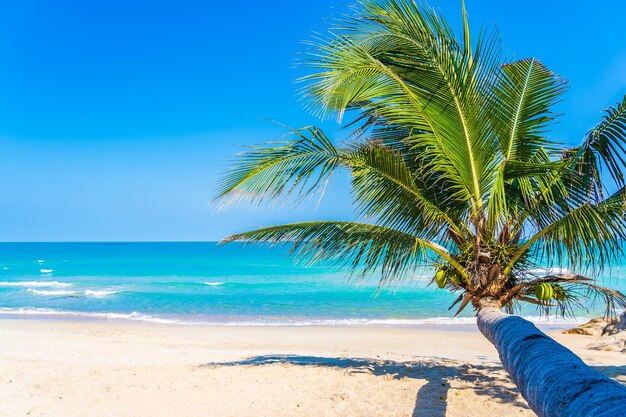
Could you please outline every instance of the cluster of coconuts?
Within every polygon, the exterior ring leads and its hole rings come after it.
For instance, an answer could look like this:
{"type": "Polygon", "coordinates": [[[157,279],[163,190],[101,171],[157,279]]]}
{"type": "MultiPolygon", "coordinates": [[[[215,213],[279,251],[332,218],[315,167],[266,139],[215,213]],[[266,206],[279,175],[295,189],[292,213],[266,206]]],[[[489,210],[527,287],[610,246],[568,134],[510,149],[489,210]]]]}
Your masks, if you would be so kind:
{"type": "MultiPolygon", "coordinates": [[[[567,296],[565,291],[561,285],[543,282],[535,285],[534,289],[537,300],[546,301],[552,299],[559,301],[563,301],[567,296]]],[[[449,270],[442,268],[437,271],[435,277],[435,282],[439,288],[444,288],[449,279],[454,285],[461,285],[462,281],[461,275],[455,270],[449,270]]]]}
{"type": "Polygon", "coordinates": [[[457,285],[461,285],[462,281],[461,275],[455,270],[439,269],[435,276],[435,282],[439,288],[444,288],[449,279],[453,284],[457,285]]]}
{"type": "Polygon", "coordinates": [[[564,289],[560,285],[556,284],[551,284],[545,282],[534,285],[534,289],[536,297],[539,300],[546,301],[552,299],[559,301],[563,301],[566,297],[566,293],[564,289]]]}
{"type": "MultiPolygon", "coordinates": [[[[567,296],[566,292],[563,287],[557,284],[552,284],[544,282],[535,285],[534,289],[537,300],[546,301],[552,299],[559,301],[563,301],[567,296]]],[[[461,275],[455,270],[450,270],[442,268],[435,273],[435,281],[438,287],[438,288],[444,288],[449,279],[454,285],[461,285],[462,281],[461,275]]]]}

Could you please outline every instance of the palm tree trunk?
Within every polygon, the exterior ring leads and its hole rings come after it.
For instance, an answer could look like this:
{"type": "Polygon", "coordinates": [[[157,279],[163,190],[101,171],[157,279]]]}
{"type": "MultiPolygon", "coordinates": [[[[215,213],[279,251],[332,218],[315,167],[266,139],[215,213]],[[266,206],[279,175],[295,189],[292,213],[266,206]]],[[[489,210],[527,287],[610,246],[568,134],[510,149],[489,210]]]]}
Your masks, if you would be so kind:
{"type": "Polygon", "coordinates": [[[533,411],[540,417],[579,417],[626,417],[626,387],[599,373],[587,365],[575,354],[546,335],[530,322],[520,317],[504,314],[495,300],[483,300],[478,307],[477,322],[481,332],[497,348],[502,363],[533,411]]]}

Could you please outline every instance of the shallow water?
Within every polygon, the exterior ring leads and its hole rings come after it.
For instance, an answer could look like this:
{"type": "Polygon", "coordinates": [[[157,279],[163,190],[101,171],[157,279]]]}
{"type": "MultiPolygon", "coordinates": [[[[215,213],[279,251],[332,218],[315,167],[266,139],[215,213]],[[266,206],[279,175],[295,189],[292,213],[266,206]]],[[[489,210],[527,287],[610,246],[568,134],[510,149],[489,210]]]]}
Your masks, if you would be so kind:
{"type": "MultiPolygon", "coordinates": [[[[0,243],[0,315],[94,319],[125,319],[169,323],[251,325],[386,325],[394,326],[433,325],[474,322],[470,309],[454,320],[448,308],[456,296],[428,285],[432,271],[424,271],[412,281],[377,292],[377,283],[374,278],[360,283],[348,282],[345,273],[330,265],[310,267],[295,264],[284,249],[194,242],[190,243],[0,243]]],[[[605,272],[604,284],[624,290],[626,266],[618,265],[605,272]]],[[[588,311],[583,311],[575,318],[549,320],[555,325],[579,322],[602,311],[602,305],[588,311]]],[[[543,321],[534,308],[528,308],[521,312],[537,321],[543,321]]]]}

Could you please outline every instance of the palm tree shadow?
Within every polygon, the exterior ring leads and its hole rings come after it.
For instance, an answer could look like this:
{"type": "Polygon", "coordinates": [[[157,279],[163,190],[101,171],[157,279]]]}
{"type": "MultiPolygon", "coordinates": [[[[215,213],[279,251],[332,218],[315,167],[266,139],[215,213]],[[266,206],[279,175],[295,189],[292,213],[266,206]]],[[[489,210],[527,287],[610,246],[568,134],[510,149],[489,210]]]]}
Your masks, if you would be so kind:
{"type": "Polygon", "coordinates": [[[448,392],[448,385],[444,378],[434,378],[429,380],[417,391],[412,417],[422,417],[426,416],[435,417],[446,417],[447,405],[446,399],[448,392]]]}
{"type": "MultiPolygon", "coordinates": [[[[212,362],[201,365],[201,367],[246,366],[261,366],[277,364],[299,366],[311,366],[343,369],[351,373],[366,373],[391,379],[413,378],[427,381],[417,392],[412,417],[445,417],[450,386],[450,381],[454,380],[464,386],[469,386],[478,395],[490,396],[490,400],[513,405],[527,409],[528,405],[521,399],[518,392],[504,373],[501,366],[495,364],[471,365],[459,362],[444,361],[436,358],[429,358],[421,361],[403,362],[362,358],[347,358],[289,355],[264,355],[251,357],[243,360],[227,362],[212,362]]],[[[464,388],[457,388],[456,392],[464,388]]]]}

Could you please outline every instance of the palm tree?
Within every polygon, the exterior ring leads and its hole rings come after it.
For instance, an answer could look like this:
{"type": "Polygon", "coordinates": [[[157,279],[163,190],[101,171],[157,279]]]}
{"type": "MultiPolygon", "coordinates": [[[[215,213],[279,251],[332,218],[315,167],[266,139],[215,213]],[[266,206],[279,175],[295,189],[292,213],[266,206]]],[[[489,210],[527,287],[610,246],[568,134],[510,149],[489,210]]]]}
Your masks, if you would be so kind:
{"type": "Polygon", "coordinates": [[[305,222],[268,227],[233,235],[224,241],[288,244],[294,254],[309,261],[334,261],[362,277],[376,272],[383,286],[413,276],[419,268],[436,267],[435,284],[457,294],[458,313],[470,304],[475,309],[480,330],[496,347],[504,366],[532,408],[539,416],[626,416],[626,388],[588,368],[580,359],[521,317],[511,315],[521,303],[531,303],[548,313],[569,314],[589,297],[604,300],[609,312],[626,305],[626,296],[597,284],[595,280],[604,266],[622,255],[621,241],[626,237],[626,189],[622,170],[626,164],[626,100],[608,109],[600,123],[586,134],[578,147],[568,149],[545,136],[556,115],[550,110],[566,89],[565,82],[534,57],[504,64],[498,37],[487,30],[472,39],[464,4],[462,36],[458,39],[445,19],[434,9],[404,0],[366,0],[322,37],[315,39],[305,64],[313,72],[304,78],[303,95],[314,115],[349,118],[350,139],[338,147],[316,126],[292,130],[280,140],[245,151],[221,180],[219,194],[224,203],[261,203],[289,198],[296,203],[323,191],[332,173],[341,168],[349,170],[354,201],[360,222],[342,221],[305,222]],[[538,264],[566,268],[569,272],[537,275],[538,264]]]}

